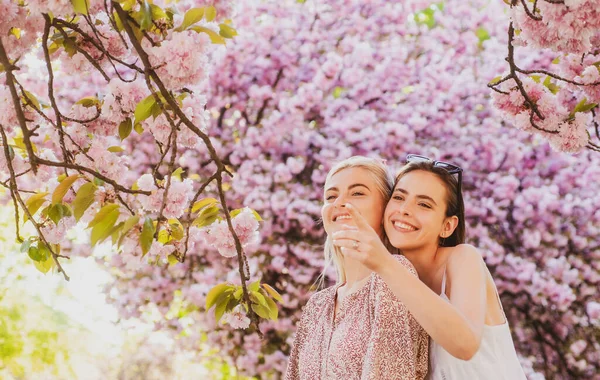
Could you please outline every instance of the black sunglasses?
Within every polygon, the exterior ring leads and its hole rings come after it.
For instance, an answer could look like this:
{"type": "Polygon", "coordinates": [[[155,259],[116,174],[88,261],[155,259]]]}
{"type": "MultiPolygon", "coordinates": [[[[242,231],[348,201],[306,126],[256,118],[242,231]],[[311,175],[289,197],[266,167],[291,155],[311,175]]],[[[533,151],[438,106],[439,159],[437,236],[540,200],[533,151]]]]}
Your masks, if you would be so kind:
{"type": "Polygon", "coordinates": [[[446,162],[434,160],[428,157],[420,155],[414,154],[408,154],[406,158],[406,163],[417,162],[432,162],[434,167],[438,167],[446,170],[450,174],[458,174],[458,184],[457,189],[460,201],[462,198],[461,193],[462,179],[462,175],[463,169],[456,165],[446,162]]]}

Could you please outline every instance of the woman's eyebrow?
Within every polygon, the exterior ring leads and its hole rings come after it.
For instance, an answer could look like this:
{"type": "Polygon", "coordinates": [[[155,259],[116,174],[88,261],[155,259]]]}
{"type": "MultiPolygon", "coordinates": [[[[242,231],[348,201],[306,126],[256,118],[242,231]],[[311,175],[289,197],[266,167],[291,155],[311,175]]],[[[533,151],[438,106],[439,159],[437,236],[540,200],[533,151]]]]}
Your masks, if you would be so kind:
{"type": "Polygon", "coordinates": [[[364,184],[358,183],[354,184],[353,184],[349,186],[349,190],[350,190],[357,187],[364,187],[368,190],[370,191],[370,188],[364,184]]]}
{"type": "MultiPolygon", "coordinates": [[[[433,203],[433,204],[437,206],[437,204],[434,199],[427,195],[416,195],[416,198],[420,199],[424,199],[429,201],[433,203]]],[[[398,192],[404,194],[404,195],[408,195],[410,193],[406,190],[401,188],[397,188],[393,191],[396,192],[398,192]]]]}
{"type": "MultiPolygon", "coordinates": [[[[356,183],[349,186],[348,189],[350,190],[357,187],[364,187],[368,190],[370,191],[370,188],[366,185],[360,183],[356,183]]],[[[334,191],[338,191],[340,190],[336,187],[334,186],[325,190],[325,192],[334,191]]]]}

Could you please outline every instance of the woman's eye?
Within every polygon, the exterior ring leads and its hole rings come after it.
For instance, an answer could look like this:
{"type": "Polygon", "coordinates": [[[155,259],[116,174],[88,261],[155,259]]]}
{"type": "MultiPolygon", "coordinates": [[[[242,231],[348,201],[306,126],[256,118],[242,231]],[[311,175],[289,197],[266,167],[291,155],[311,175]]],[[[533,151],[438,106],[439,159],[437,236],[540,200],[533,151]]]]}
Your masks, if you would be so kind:
{"type": "Polygon", "coordinates": [[[360,192],[355,192],[351,195],[356,196],[361,196],[365,194],[361,192],[360,192]]]}
{"type": "Polygon", "coordinates": [[[396,200],[400,201],[403,200],[403,197],[399,196],[393,196],[393,199],[396,200]]]}
{"type": "Polygon", "coordinates": [[[430,209],[431,209],[431,206],[425,203],[421,203],[419,204],[422,208],[423,207],[430,209]]]}
{"type": "Polygon", "coordinates": [[[335,198],[337,196],[333,195],[330,195],[326,197],[326,200],[331,200],[335,198]]]}

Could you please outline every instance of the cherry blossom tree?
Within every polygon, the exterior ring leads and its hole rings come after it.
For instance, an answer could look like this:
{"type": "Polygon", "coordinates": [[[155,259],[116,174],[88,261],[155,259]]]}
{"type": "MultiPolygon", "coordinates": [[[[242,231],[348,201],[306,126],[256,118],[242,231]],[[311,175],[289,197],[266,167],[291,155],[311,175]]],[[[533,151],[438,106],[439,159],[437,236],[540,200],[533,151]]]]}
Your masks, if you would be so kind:
{"type": "Polygon", "coordinates": [[[511,18],[508,29],[508,74],[493,79],[488,86],[494,90],[495,105],[502,113],[504,120],[520,129],[543,136],[556,151],[575,153],[587,148],[600,153],[600,129],[597,105],[600,101],[600,2],[596,0],[545,0],[530,2],[522,0],[505,1],[510,5],[511,18]],[[515,50],[522,46],[543,50],[551,62],[539,61],[532,65],[522,66],[515,56],[515,50]]]}
{"type": "MultiPolygon", "coordinates": [[[[61,243],[62,255],[95,255],[114,275],[115,281],[107,292],[125,318],[140,318],[154,322],[157,329],[174,332],[183,346],[196,347],[199,341],[211,343],[244,374],[276,379],[285,369],[296,323],[322,268],[323,230],[319,220],[325,174],[335,161],[357,154],[381,157],[397,169],[406,153],[420,153],[462,165],[469,241],[479,247],[496,280],[520,357],[531,378],[572,378],[595,375],[600,369],[599,344],[600,303],[596,294],[600,278],[598,237],[600,199],[594,185],[600,180],[599,159],[590,149],[573,156],[557,153],[548,146],[540,133],[531,135],[516,128],[504,128],[505,108],[522,112],[521,90],[508,98],[485,87],[490,82],[503,92],[512,91],[509,80],[493,79],[505,69],[509,8],[503,3],[484,0],[438,3],[422,0],[391,2],[382,0],[270,1],[241,2],[236,8],[223,1],[178,2],[174,9],[154,1],[173,22],[161,21],[159,10],[142,2],[116,2],[133,20],[105,8],[100,24],[92,11],[76,22],[83,33],[59,22],[61,1],[45,2],[57,7],[36,28],[57,67],[53,81],[62,89],[53,102],[48,94],[49,76],[12,58],[15,88],[28,129],[37,128],[29,151],[13,105],[2,100],[1,122],[9,142],[2,169],[11,161],[17,168],[13,177],[5,168],[4,183],[29,211],[37,200],[26,192],[48,193],[32,217],[51,244],[61,243]],[[119,233],[105,235],[94,233],[97,218],[106,203],[132,212],[120,211],[112,227],[124,222],[119,233]],[[91,243],[102,243],[102,249],[90,250],[90,244],[67,243],[64,234],[78,221],[91,228],[91,243]],[[47,162],[66,162],[70,153],[74,167],[54,169],[47,162]],[[217,23],[207,22],[206,8],[215,6],[217,23]],[[60,202],[49,201],[63,182],[64,195],[60,202]],[[76,197],[90,182],[94,197],[76,197]],[[208,40],[231,35],[225,48],[208,40]],[[68,111],[57,123],[53,104],[68,111]],[[119,56],[120,37],[126,39],[128,50],[119,56]],[[126,18],[134,36],[118,26],[126,18]],[[143,14],[151,14],[152,22],[142,29],[143,14]],[[186,121],[185,116],[209,141],[214,150],[186,121]],[[138,40],[148,60],[135,49],[134,40],[138,40]],[[56,33],[41,34],[47,22],[56,33]],[[35,108],[51,113],[46,121],[35,108]],[[256,315],[264,319],[257,334],[256,315]],[[50,218],[63,213],[57,224],[50,218]],[[193,10],[203,7],[202,18],[193,10]]],[[[556,55],[522,46],[513,56],[519,67],[550,66],[556,55]]],[[[527,74],[522,86],[533,90],[543,113],[552,93],[543,75],[527,74]]],[[[34,44],[32,34],[16,32],[3,21],[2,44],[34,44]]],[[[574,112],[574,124],[595,111],[591,109],[574,112]]],[[[13,100],[9,86],[5,85],[3,99],[13,100]]]]}
{"type": "Polygon", "coordinates": [[[250,280],[244,248],[257,240],[260,216],[249,208],[229,209],[225,194],[231,171],[206,132],[211,115],[206,109],[206,83],[218,45],[223,45],[237,34],[230,21],[231,6],[226,2],[209,2],[195,8],[191,2],[164,3],[132,0],[114,1],[85,0],[27,1],[2,0],[0,10],[6,15],[0,24],[0,64],[2,69],[0,129],[3,153],[0,157],[1,183],[9,192],[15,210],[16,238],[39,270],[45,273],[54,267],[68,280],[63,264],[68,257],[68,244],[63,244],[66,232],[78,223],[88,225],[91,246],[109,239],[115,247],[138,259],[147,256],[159,264],[184,261],[191,245],[189,236],[201,234],[201,227],[211,226],[204,237],[226,257],[237,257],[240,280],[239,286],[223,284],[215,290],[227,289],[226,296],[217,302],[217,314],[221,315],[243,305],[248,316],[243,319],[247,328],[252,318],[254,329],[258,329],[258,316],[276,318],[277,307],[272,297],[280,297],[269,285],[254,282],[249,292],[246,282],[250,280]],[[191,173],[176,165],[186,151],[205,152],[204,173],[191,173]],[[151,156],[148,161],[136,161],[136,146],[141,140],[151,156]],[[25,238],[20,231],[21,221],[29,222],[35,231],[25,238]],[[45,73],[35,72],[26,61],[41,60],[45,73]],[[209,192],[218,198],[204,197],[209,192]]]}

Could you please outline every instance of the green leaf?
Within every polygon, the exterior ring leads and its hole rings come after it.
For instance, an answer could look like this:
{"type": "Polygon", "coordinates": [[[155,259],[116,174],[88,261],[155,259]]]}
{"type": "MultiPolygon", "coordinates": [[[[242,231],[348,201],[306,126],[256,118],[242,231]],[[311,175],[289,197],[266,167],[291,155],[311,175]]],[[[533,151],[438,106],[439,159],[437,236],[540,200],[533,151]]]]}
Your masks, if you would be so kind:
{"type": "Polygon", "coordinates": [[[258,291],[252,291],[250,294],[251,299],[255,301],[257,303],[261,305],[266,307],[268,306],[267,303],[266,299],[263,294],[262,294],[258,291]]]}
{"type": "Polygon", "coordinates": [[[190,26],[201,20],[204,16],[204,12],[205,10],[203,6],[199,8],[193,8],[188,10],[185,14],[182,23],[179,27],[174,30],[178,31],[182,31],[186,29],[190,26]]]}
{"type": "Polygon", "coordinates": [[[210,38],[212,43],[215,44],[225,44],[226,42],[224,38],[214,31],[208,28],[200,26],[194,26],[189,29],[195,31],[198,33],[207,33],[210,38]]]}
{"type": "Polygon", "coordinates": [[[120,222],[113,227],[110,232],[111,240],[113,245],[117,243],[119,240],[124,224],[124,222],[120,222]]]}
{"type": "Polygon", "coordinates": [[[96,177],[93,178],[93,183],[97,185],[98,186],[102,186],[104,183],[104,181],[96,177]]]}
{"type": "Polygon", "coordinates": [[[332,96],[333,94],[334,99],[338,99],[341,95],[344,89],[342,87],[338,86],[336,86],[333,91],[332,96]]]}
{"type": "Polygon", "coordinates": [[[87,97],[85,97],[76,102],[76,104],[80,104],[87,108],[95,106],[98,104],[99,104],[99,100],[95,97],[91,96],[87,97]]]}
{"type": "Polygon", "coordinates": [[[152,115],[152,108],[156,102],[153,93],[139,102],[136,106],[134,113],[136,124],[141,122],[146,119],[152,115]]]}
{"type": "Polygon", "coordinates": [[[265,283],[263,283],[262,286],[269,295],[280,303],[283,302],[282,296],[273,288],[269,285],[265,283]]]}
{"type": "Polygon", "coordinates": [[[215,309],[215,318],[217,323],[219,322],[225,312],[227,308],[227,306],[230,300],[230,293],[225,293],[218,301],[216,304],[215,309]]]}
{"type": "Polygon", "coordinates": [[[160,7],[156,5],[152,4],[150,4],[152,15],[153,20],[165,19],[169,18],[168,17],[164,10],[160,7]]]}
{"type": "Polygon", "coordinates": [[[220,29],[219,32],[220,35],[225,38],[232,39],[233,37],[238,35],[237,30],[232,27],[226,24],[222,23],[218,25],[220,29]]]}
{"type": "Polygon", "coordinates": [[[39,110],[41,110],[41,108],[40,104],[38,100],[33,94],[28,91],[24,91],[24,94],[25,96],[29,101],[32,104],[39,110]]]}
{"type": "Polygon", "coordinates": [[[560,56],[558,56],[550,63],[555,64],[561,63],[560,62],[560,56]]]}
{"type": "Polygon", "coordinates": [[[98,223],[92,228],[91,235],[91,245],[94,246],[99,242],[101,242],[111,235],[114,226],[120,214],[120,209],[116,208],[109,213],[98,223]]]}
{"type": "Polygon", "coordinates": [[[276,321],[278,318],[278,308],[276,304],[272,299],[267,297],[266,300],[268,308],[267,306],[267,308],[269,312],[269,318],[272,320],[276,321]]]}
{"type": "Polygon", "coordinates": [[[583,98],[575,107],[571,113],[569,117],[573,118],[577,112],[587,112],[599,105],[596,103],[587,103],[587,99],[583,98]]]}
{"type": "Polygon", "coordinates": [[[537,75],[531,75],[530,77],[533,81],[537,83],[541,83],[541,76],[537,75]]]}
{"type": "Polygon", "coordinates": [[[543,83],[544,86],[546,87],[554,94],[558,93],[558,92],[560,89],[560,87],[553,83],[551,81],[552,78],[549,76],[547,76],[543,83]]]}
{"type": "Polygon", "coordinates": [[[500,82],[502,78],[501,76],[498,76],[494,78],[489,82],[489,85],[494,85],[500,82]]]}
{"type": "Polygon", "coordinates": [[[133,124],[132,120],[129,117],[120,123],[119,128],[119,136],[121,140],[123,140],[128,137],[131,133],[133,129],[133,124]]]}
{"type": "Polygon", "coordinates": [[[63,217],[72,215],[70,208],[69,208],[65,205],[58,203],[60,204],[53,204],[46,208],[46,214],[57,226],[59,222],[63,217]]]}
{"type": "Polygon", "coordinates": [[[260,280],[258,280],[253,282],[248,286],[248,290],[252,292],[255,292],[259,290],[260,288],[260,280]]]}
{"type": "Polygon", "coordinates": [[[123,228],[121,232],[122,235],[126,235],[134,226],[138,224],[139,220],[139,216],[136,215],[131,217],[124,222],[123,228]]]}
{"type": "Polygon", "coordinates": [[[28,256],[34,261],[46,260],[44,259],[46,259],[36,246],[30,246],[27,251],[28,252],[28,256]]]}
{"type": "MultiPolygon", "coordinates": [[[[231,211],[229,215],[233,218],[239,215],[244,209],[245,208],[239,208],[241,209],[236,209],[231,211]]],[[[250,210],[257,221],[261,222],[263,220],[260,216],[255,210],[251,209],[250,210]]]]}
{"type": "Polygon", "coordinates": [[[172,240],[171,235],[166,229],[161,229],[158,234],[157,239],[158,242],[164,245],[168,243],[168,242],[172,240]]]}
{"type": "Polygon", "coordinates": [[[112,146],[107,149],[108,151],[113,153],[122,152],[124,151],[124,147],[123,149],[121,146],[112,146]]]}
{"type": "Polygon", "coordinates": [[[238,286],[233,294],[233,295],[236,300],[240,300],[243,294],[243,289],[240,285],[239,288],[238,286]]]}
{"type": "MultiPolygon", "coordinates": [[[[27,199],[26,204],[28,210],[31,215],[33,216],[46,201],[45,196],[49,194],[46,192],[42,192],[44,193],[38,193],[31,196],[27,199]]],[[[24,217],[24,222],[25,222],[29,219],[26,213],[24,217]]]]}
{"type": "Polygon", "coordinates": [[[52,203],[55,204],[62,202],[63,198],[66,194],[75,181],[81,177],[77,173],[76,175],[72,175],[63,179],[60,183],[56,188],[52,196],[52,203]]]}
{"type": "Polygon", "coordinates": [[[144,131],[144,129],[140,122],[135,122],[133,129],[139,134],[141,135],[144,131]]]}
{"type": "MultiPolygon", "coordinates": [[[[113,18],[114,18],[117,30],[118,31],[120,32],[124,30],[124,26],[121,20],[116,11],[114,11],[113,14],[113,18]]],[[[126,9],[124,8],[123,8],[124,10],[126,9]]]]}
{"type": "Polygon", "coordinates": [[[97,188],[95,184],[91,182],[87,182],[80,187],[72,203],[73,209],[73,213],[77,222],[82,217],[85,212],[94,201],[95,199],[95,192],[97,188]]]}
{"type": "Polygon", "coordinates": [[[147,30],[151,28],[153,19],[152,18],[152,10],[148,1],[144,0],[142,4],[140,9],[141,13],[140,28],[143,30],[147,30]]]}
{"type": "Polygon", "coordinates": [[[168,220],[171,228],[171,235],[174,240],[181,240],[184,236],[184,229],[181,223],[176,219],[172,220],[168,220]]]}
{"type": "Polygon", "coordinates": [[[154,224],[151,218],[147,217],[144,222],[140,236],[140,242],[142,250],[144,256],[149,250],[152,244],[154,237],[155,229],[154,224]]]}
{"type": "Polygon", "coordinates": [[[119,208],[119,206],[120,205],[111,203],[106,205],[100,209],[93,219],[88,225],[87,228],[91,228],[97,225],[98,224],[113,211],[119,208]]]}
{"type": "Polygon", "coordinates": [[[267,307],[263,306],[259,304],[254,304],[254,302],[251,306],[252,310],[260,317],[264,319],[270,319],[270,312],[267,307]]]}
{"type": "Polygon", "coordinates": [[[134,226],[138,224],[139,220],[139,216],[136,215],[131,217],[124,222],[122,227],[120,231],[120,236],[117,243],[119,247],[120,246],[122,242],[122,240],[126,237],[128,233],[134,226]]]}
{"type": "Polygon", "coordinates": [[[205,16],[207,21],[209,22],[213,21],[216,17],[217,15],[217,11],[215,7],[213,6],[209,6],[205,8],[204,14],[205,16]]]}
{"type": "Polygon", "coordinates": [[[171,175],[172,177],[176,178],[181,181],[181,174],[185,173],[184,172],[184,169],[180,167],[179,166],[171,175]]]}
{"type": "Polygon", "coordinates": [[[199,214],[198,217],[194,220],[193,225],[199,227],[199,228],[207,226],[213,223],[217,219],[219,212],[219,208],[215,206],[205,207],[199,214]]]}
{"type": "Polygon", "coordinates": [[[213,287],[208,293],[206,298],[205,307],[206,312],[215,305],[217,300],[224,292],[233,290],[233,285],[226,283],[222,283],[213,287]]]}
{"type": "Polygon", "coordinates": [[[205,198],[196,202],[195,202],[192,208],[192,212],[194,213],[210,205],[210,206],[215,205],[218,201],[214,198],[205,198]]]}
{"type": "Polygon", "coordinates": [[[39,261],[34,261],[34,266],[41,272],[45,274],[46,273],[51,269],[54,267],[55,263],[50,253],[45,245],[41,245],[39,249],[41,250],[46,257],[46,258],[39,261]]]}
{"type": "Polygon", "coordinates": [[[490,39],[490,35],[486,28],[480,27],[475,32],[475,33],[479,40],[479,46],[481,47],[484,41],[485,41],[490,39]]]}
{"type": "Polygon", "coordinates": [[[171,265],[179,263],[179,261],[175,255],[171,254],[167,257],[169,265],[171,265]]]}
{"type": "Polygon", "coordinates": [[[88,0],[71,0],[71,2],[76,13],[80,13],[85,15],[89,15],[88,14],[89,5],[88,0]]]}

